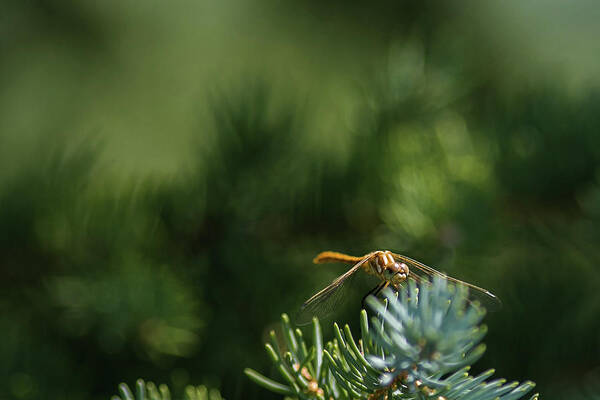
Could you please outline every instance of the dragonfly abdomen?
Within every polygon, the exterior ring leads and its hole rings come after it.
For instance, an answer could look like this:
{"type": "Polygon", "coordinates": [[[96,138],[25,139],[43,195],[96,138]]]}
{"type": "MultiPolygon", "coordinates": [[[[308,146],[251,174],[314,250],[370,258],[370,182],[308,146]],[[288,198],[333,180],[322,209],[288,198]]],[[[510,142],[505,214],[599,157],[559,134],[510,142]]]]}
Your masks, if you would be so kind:
{"type": "Polygon", "coordinates": [[[323,263],[327,263],[338,262],[350,264],[355,264],[365,258],[365,256],[361,257],[357,257],[348,255],[342,253],[330,251],[325,251],[320,253],[313,259],[313,263],[318,264],[323,263]]]}

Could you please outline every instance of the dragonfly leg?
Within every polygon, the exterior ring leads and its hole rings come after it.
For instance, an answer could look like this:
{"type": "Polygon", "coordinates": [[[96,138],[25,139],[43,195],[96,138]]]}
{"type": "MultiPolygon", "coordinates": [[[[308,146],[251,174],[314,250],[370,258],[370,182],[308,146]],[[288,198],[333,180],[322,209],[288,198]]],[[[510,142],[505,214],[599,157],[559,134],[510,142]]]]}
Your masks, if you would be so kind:
{"type": "Polygon", "coordinates": [[[377,296],[388,284],[388,282],[384,281],[380,283],[366,294],[362,299],[361,304],[362,309],[366,309],[365,304],[365,302],[368,296],[371,295],[377,296]]]}
{"type": "Polygon", "coordinates": [[[372,295],[377,296],[381,293],[381,291],[387,287],[390,283],[388,280],[381,285],[378,286],[378,290],[372,295]]]}

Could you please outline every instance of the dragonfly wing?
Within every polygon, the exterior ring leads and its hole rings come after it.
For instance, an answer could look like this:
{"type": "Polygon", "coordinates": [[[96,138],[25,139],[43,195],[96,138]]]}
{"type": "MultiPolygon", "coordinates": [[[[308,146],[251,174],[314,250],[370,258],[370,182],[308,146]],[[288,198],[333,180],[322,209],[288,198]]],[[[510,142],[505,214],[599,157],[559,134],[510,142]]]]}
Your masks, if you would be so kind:
{"type": "Polygon", "coordinates": [[[299,313],[296,318],[297,325],[304,325],[309,324],[314,316],[323,319],[332,314],[344,297],[345,289],[351,285],[347,284],[364,263],[368,261],[371,257],[365,257],[357,263],[345,273],[337,278],[330,284],[307,300],[302,306],[299,313]]]}
{"type": "Polygon", "coordinates": [[[419,282],[428,281],[426,282],[431,282],[435,276],[437,276],[459,285],[466,286],[469,292],[469,298],[477,301],[483,305],[487,310],[492,312],[497,311],[501,308],[502,304],[499,298],[489,291],[485,289],[449,276],[438,271],[418,261],[402,255],[392,253],[396,260],[407,264],[410,271],[408,276],[419,282]]]}
{"type": "Polygon", "coordinates": [[[333,314],[345,297],[348,288],[351,284],[354,274],[345,280],[334,285],[334,282],[316,294],[304,303],[296,317],[296,321],[297,325],[302,326],[311,323],[313,317],[317,317],[322,321],[333,314]]]}

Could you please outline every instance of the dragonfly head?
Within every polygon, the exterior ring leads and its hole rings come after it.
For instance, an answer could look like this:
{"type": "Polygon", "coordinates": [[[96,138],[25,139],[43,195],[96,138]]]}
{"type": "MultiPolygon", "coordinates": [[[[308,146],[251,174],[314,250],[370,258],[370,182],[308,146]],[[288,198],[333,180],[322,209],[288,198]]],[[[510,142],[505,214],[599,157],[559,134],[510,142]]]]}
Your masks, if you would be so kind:
{"type": "Polygon", "coordinates": [[[389,263],[383,271],[383,275],[386,280],[393,284],[399,284],[403,282],[408,278],[409,274],[409,268],[405,263],[401,263],[397,261],[392,262],[394,263],[389,263]]]}

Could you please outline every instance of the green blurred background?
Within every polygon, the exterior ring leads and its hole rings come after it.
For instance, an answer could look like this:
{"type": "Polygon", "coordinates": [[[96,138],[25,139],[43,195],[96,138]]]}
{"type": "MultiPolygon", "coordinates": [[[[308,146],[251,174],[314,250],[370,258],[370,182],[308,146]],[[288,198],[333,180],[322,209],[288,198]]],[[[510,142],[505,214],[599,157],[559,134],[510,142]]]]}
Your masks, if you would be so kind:
{"type": "MultiPolygon", "coordinates": [[[[598,382],[600,374],[600,90],[600,8],[595,1],[559,2],[336,1],[147,1],[3,0],[0,19],[0,399],[107,399],[122,380],[131,384],[139,377],[170,385],[178,394],[187,383],[218,386],[227,399],[276,398],[245,379],[241,369],[272,370],[262,345],[267,331],[283,312],[295,313],[307,297],[344,270],[344,266],[313,266],[310,261],[318,251],[332,249],[359,255],[381,247],[406,254],[452,275],[490,289],[503,299],[504,309],[486,317],[488,351],[475,370],[494,367],[501,378],[536,381],[545,399],[573,398],[598,382]]],[[[357,308],[369,283],[359,279],[338,319],[357,324],[357,308]]]]}

